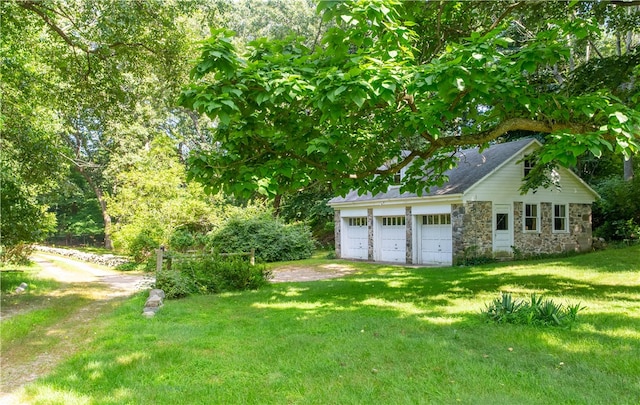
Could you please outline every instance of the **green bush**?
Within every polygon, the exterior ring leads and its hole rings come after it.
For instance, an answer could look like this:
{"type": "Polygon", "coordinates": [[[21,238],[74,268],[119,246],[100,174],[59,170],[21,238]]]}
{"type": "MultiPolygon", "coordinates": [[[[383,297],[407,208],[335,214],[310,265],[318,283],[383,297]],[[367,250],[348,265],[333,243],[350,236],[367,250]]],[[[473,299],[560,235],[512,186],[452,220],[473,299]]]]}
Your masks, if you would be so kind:
{"type": "Polygon", "coordinates": [[[595,202],[593,206],[593,216],[594,236],[610,240],[640,239],[640,176],[636,176],[633,180],[628,181],[618,178],[612,178],[604,181],[596,187],[596,191],[600,194],[601,199],[595,202]]]}
{"type": "Polygon", "coordinates": [[[197,291],[195,283],[192,277],[177,270],[163,270],[156,273],[156,279],[155,288],[161,289],[164,291],[167,298],[181,298],[191,294],[197,291]]]}
{"type": "Polygon", "coordinates": [[[262,261],[269,262],[305,259],[311,257],[314,249],[314,243],[309,227],[302,224],[292,224],[286,225],[269,215],[263,215],[246,218],[237,217],[230,220],[210,238],[210,245],[216,252],[227,253],[249,252],[252,248],[255,249],[256,258],[262,261]]]}
{"type": "Polygon", "coordinates": [[[578,312],[583,309],[580,304],[564,306],[556,303],[550,299],[544,299],[534,293],[530,297],[529,301],[524,301],[515,299],[508,293],[502,293],[501,297],[494,299],[491,303],[487,305],[483,313],[487,318],[498,323],[505,323],[531,325],[552,326],[558,326],[567,327],[572,325],[576,320],[578,312]]]}
{"type": "Polygon", "coordinates": [[[169,244],[171,250],[184,252],[194,247],[196,240],[195,236],[189,231],[184,229],[179,229],[174,231],[170,237],[169,244]]]}
{"type": "Polygon", "coordinates": [[[225,257],[217,255],[186,255],[178,256],[174,255],[173,264],[173,269],[191,280],[195,290],[201,293],[215,293],[219,292],[256,289],[266,284],[270,275],[264,264],[251,265],[247,257],[225,257]]]}
{"type": "Polygon", "coordinates": [[[117,251],[123,252],[127,255],[133,258],[136,263],[143,263],[153,256],[154,251],[161,245],[161,230],[153,224],[126,224],[112,233],[113,244],[117,251]]]}

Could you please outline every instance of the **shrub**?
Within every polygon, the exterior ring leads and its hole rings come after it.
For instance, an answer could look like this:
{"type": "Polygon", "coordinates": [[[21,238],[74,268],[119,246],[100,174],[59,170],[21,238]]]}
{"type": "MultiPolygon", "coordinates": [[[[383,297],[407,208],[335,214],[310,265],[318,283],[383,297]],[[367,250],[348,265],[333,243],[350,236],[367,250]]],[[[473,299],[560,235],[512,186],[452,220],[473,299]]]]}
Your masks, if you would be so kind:
{"type": "Polygon", "coordinates": [[[188,275],[176,270],[163,270],[156,273],[156,279],[155,288],[161,289],[164,291],[167,298],[181,298],[191,294],[197,291],[193,278],[188,275]]]}
{"type": "Polygon", "coordinates": [[[311,257],[314,247],[313,239],[308,226],[301,224],[292,224],[286,225],[269,215],[262,215],[246,218],[237,217],[232,219],[212,236],[210,240],[210,246],[216,251],[222,253],[229,253],[248,252],[254,247],[256,258],[266,262],[297,260],[311,257]]]}
{"type": "Polygon", "coordinates": [[[0,245],[0,263],[23,264],[28,264],[30,261],[29,257],[33,252],[33,245],[25,243],[19,243],[14,245],[8,246],[4,246],[0,245]]]}
{"type": "Polygon", "coordinates": [[[183,252],[193,248],[196,242],[196,238],[194,236],[190,231],[183,229],[179,229],[174,231],[170,237],[169,243],[170,249],[183,252]]]}
{"type": "Polygon", "coordinates": [[[594,236],[601,237],[607,240],[640,239],[640,176],[636,176],[633,180],[628,181],[618,178],[613,178],[603,181],[596,189],[602,198],[593,204],[593,214],[594,236]]]}
{"type": "Polygon", "coordinates": [[[161,231],[157,225],[153,224],[127,224],[120,227],[112,233],[112,237],[114,245],[118,251],[121,251],[133,258],[136,263],[142,263],[152,257],[154,251],[161,245],[161,231]]]}
{"type": "Polygon", "coordinates": [[[483,312],[489,319],[498,323],[505,323],[531,325],[554,326],[558,326],[567,327],[572,325],[576,320],[578,312],[583,309],[579,304],[565,306],[556,303],[550,299],[544,299],[534,293],[530,297],[529,301],[514,300],[510,293],[502,293],[501,297],[493,300],[486,308],[483,312]]]}
{"type": "Polygon", "coordinates": [[[174,262],[173,269],[190,278],[193,283],[194,289],[201,293],[215,293],[223,291],[231,291],[256,289],[266,284],[270,273],[264,264],[251,265],[247,258],[239,257],[224,257],[217,255],[186,255],[182,256],[174,256],[174,262]]]}

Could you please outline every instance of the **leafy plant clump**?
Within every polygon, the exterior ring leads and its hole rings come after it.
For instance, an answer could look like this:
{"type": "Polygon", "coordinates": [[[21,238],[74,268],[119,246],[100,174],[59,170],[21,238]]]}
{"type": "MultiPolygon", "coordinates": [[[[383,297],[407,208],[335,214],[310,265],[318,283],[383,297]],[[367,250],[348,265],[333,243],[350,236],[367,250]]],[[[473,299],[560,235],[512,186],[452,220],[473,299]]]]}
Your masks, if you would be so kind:
{"type": "Polygon", "coordinates": [[[526,325],[558,326],[565,327],[569,327],[576,321],[578,312],[584,308],[579,304],[563,306],[550,299],[546,299],[533,293],[528,301],[524,300],[513,299],[510,293],[502,293],[501,298],[496,298],[489,304],[483,312],[489,319],[498,323],[506,323],[526,325]]]}
{"type": "Polygon", "coordinates": [[[163,270],[156,275],[156,287],[163,289],[168,298],[180,298],[194,293],[207,294],[228,291],[253,290],[265,285],[268,281],[270,273],[264,264],[258,264],[252,265],[246,258],[238,257],[224,257],[217,255],[199,255],[191,257],[187,256],[174,256],[172,270],[163,270]]]}
{"type": "Polygon", "coordinates": [[[267,262],[284,261],[304,259],[311,257],[315,247],[312,235],[308,226],[301,224],[284,224],[280,221],[267,214],[246,218],[233,218],[211,238],[210,245],[216,252],[226,253],[249,252],[253,247],[257,259],[267,262]]]}

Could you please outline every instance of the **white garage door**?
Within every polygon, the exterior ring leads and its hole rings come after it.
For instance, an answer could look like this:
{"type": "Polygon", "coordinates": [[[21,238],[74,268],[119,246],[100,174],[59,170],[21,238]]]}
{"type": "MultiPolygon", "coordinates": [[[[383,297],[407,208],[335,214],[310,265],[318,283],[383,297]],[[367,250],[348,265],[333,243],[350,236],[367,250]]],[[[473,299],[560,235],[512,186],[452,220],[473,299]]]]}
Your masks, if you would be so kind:
{"type": "Polygon", "coordinates": [[[421,234],[420,264],[452,264],[452,235],[451,218],[450,214],[431,214],[422,216],[421,234]]]}
{"type": "Polygon", "coordinates": [[[396,217],[384,217],[380,219],[381,223],[380,229],[381,231],[380,239],[381,243],[380,248],[380,261],[406,263],[406,221],[404,216],[398,216],[396,217]]]}
{"type": "Polygon", "coordinates": [[[343,248],[342,257],[346,258],[361,259],[368,259],[368,224],[367,217],[359,217],[355,218],[349,218],[345,219],[345,235],[343,243],[343,248]]]}

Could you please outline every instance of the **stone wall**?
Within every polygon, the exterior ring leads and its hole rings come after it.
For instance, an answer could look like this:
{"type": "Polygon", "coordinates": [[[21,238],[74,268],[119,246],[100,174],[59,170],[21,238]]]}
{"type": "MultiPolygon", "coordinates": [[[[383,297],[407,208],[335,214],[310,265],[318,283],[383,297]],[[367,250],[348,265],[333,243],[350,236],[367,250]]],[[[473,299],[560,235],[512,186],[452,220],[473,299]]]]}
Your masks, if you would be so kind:
{"type": "Polygon", "coordinates": [[[334,210],[334,227],[335,249],[335,253],[337,258],[341,258],[341,226],[342,228],[341,214],[340,210],[334,210]]]}
{"type": "Polygon", "coordinates": [[[369,208],[367,211],[368,234],[368,260],[373,261],[374,259],[374,237],[373,230],[374,222],[373,209],[369,208]]]}
{"type": "Polygon", "coordinates": [[[592,243],[591,210],[591,204],[569,204],[568,232],[553,232],[553,203],[540,203],[540,232],[523,232],[523,202],[514,202],[514,245],[518,251],[524,255],[558,253],[573,251],[586,251],[591,249],[592,243]]]}
{"type": "Polygon", "coordinates": [[[476,256],[491,255],[493,247],[492,234],[492,203],[489,201],[470,201],[466,205],[458,204],[452,204],[452,217],[453,259],[454,263],[469,256],[476,256]]]}
{"type": "Polygon", "coordinates": [[[36,245],[33,249],[46,253],[50,253],[63,256],[82,261],[99,264],[110,267],[115,267],[130,262],[126,257],[118,256],[111,254],[98,254],[83,252],[78,250],[49,247],[47,246],[36,245]]]}
{"type": "Polygon", "coordinates": [[[406,236],[406,242],[405,246],[406,256],[405,256],[407,264],[413,264],[413,234],[412,207],[408,205],[405,209],[406,236]]]}

